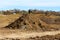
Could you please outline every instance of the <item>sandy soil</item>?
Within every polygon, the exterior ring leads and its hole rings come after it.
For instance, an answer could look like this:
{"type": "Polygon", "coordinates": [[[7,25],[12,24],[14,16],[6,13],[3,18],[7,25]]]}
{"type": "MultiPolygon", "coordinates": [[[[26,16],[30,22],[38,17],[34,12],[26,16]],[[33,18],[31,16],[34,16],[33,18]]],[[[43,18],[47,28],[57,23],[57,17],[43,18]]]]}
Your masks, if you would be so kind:
{"type": "Polygon", "coordinates": [[[30,32],[24,32],[16,33],[12,33],[8,34],[7,32],[7,35],[0,34],[0,39],[5,38],[27,38],[32,37],[39,36],[39,37],[47,35],[53,35],[60,34],[60,31],[49,31],[51,32],[47,31],[45,32],[32,32],[28,33],[30,32]]]}

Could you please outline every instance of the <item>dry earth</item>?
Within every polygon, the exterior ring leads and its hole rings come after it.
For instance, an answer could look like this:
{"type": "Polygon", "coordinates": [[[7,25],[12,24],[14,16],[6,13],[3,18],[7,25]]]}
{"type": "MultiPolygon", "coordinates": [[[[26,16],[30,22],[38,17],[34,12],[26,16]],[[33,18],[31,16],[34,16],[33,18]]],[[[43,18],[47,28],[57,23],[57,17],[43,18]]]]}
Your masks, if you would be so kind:
{"type": "MultiPolygon", "coordinates": [[[[41,38],[43,38],[44,36],[46,36],[46,35],[52,35],[53,38],[55,35],[60,34],[60,16],[55,16],[56,15],[46,16],[42,14],[11,14],[11,15],[0,15],[0,40],[38,40],[38,39],[33,38],[37,36],[39,38],[39,40],[42,40],[41,38]],[[54,35],[54,36],[53,35],[54,35]],[[30,38],[30,39],[29,39],[30,38]]],[[[58,37],[60,37],[59,35],[58,37]]],[[[57,40],[59,40],[58,38],[57,40]]],[[[48,40],[48,39],[45,39],[48,40]]],[[[54,40],[52,39],[52,40],[54,40]]],[[[50,37],[51,38],[51,37],[50,37]]]]}

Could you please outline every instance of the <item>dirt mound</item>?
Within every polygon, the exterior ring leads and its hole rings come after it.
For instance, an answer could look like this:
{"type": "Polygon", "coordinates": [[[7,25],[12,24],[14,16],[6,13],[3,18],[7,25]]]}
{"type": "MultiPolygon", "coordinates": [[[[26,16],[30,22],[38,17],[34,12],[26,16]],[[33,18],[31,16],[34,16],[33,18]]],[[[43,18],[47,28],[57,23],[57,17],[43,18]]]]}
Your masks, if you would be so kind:
{"type": "MultiPolygon", "coordinates": [[[[47,31],[56,30],[60,30],[60,26],[59,28],[60,24],[59,26],[60,22],[57,21],[60,21],[60,20],[55,17],[56,18],[51,18],[51,16],[46,16],[42,14],[22,14],[22,16],[17,19],[17,20],[5,27],[3,28],[16,29],[29,30],[34,30],[47,31]],[[56,19],[57,19],[57,20],[56,21],[56,19]],[[52,26],[51,27],[51,25],[52,25],[52,26]],[[55,28],[55,26],[56,26],[56,27],[55,28]]],[[[53,17],[54,17],[54,16],[53,15],[53,17]]]]}

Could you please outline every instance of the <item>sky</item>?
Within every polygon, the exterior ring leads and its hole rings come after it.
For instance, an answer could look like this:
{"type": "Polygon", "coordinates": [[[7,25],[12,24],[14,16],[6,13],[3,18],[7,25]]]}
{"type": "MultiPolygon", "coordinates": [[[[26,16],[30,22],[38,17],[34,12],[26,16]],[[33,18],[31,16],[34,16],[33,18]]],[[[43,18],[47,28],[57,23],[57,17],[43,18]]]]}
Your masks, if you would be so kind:
{"type": "Polygon", "coordinates": [[[18,9],[25,10],[32,9],[45,10],[60,11],[60,0],[0,0],[0,10],[5,10],[14,9],[18,9]]]}

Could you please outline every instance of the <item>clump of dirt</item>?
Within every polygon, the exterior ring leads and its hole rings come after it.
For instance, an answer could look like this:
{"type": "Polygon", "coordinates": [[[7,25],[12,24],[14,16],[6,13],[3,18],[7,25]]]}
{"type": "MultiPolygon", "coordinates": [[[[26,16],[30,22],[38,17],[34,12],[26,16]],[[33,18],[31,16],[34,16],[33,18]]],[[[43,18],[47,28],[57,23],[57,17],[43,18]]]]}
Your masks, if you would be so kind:
{"type": "MultiPolygon", "coordinates": [[[[60,30],[60,27],[56,27],[59,26],[57,24],[59,23],[56,23],[55,19],[50,18],[47,16],[46,16],[39,14],[22,14],[22,16],[17,19],[17,20],[10,24],[4,27],[4,28],[13,29],[28,30],[32,30],[39,31],[49,31],[56,30],[60,30]],[[55,28],[54,24],[57,25],[55,28]],[[49,26],[52,25],[54,27],[49,26]]],[[[60,21],[59,18],[58,21],[60,21]]]]}

